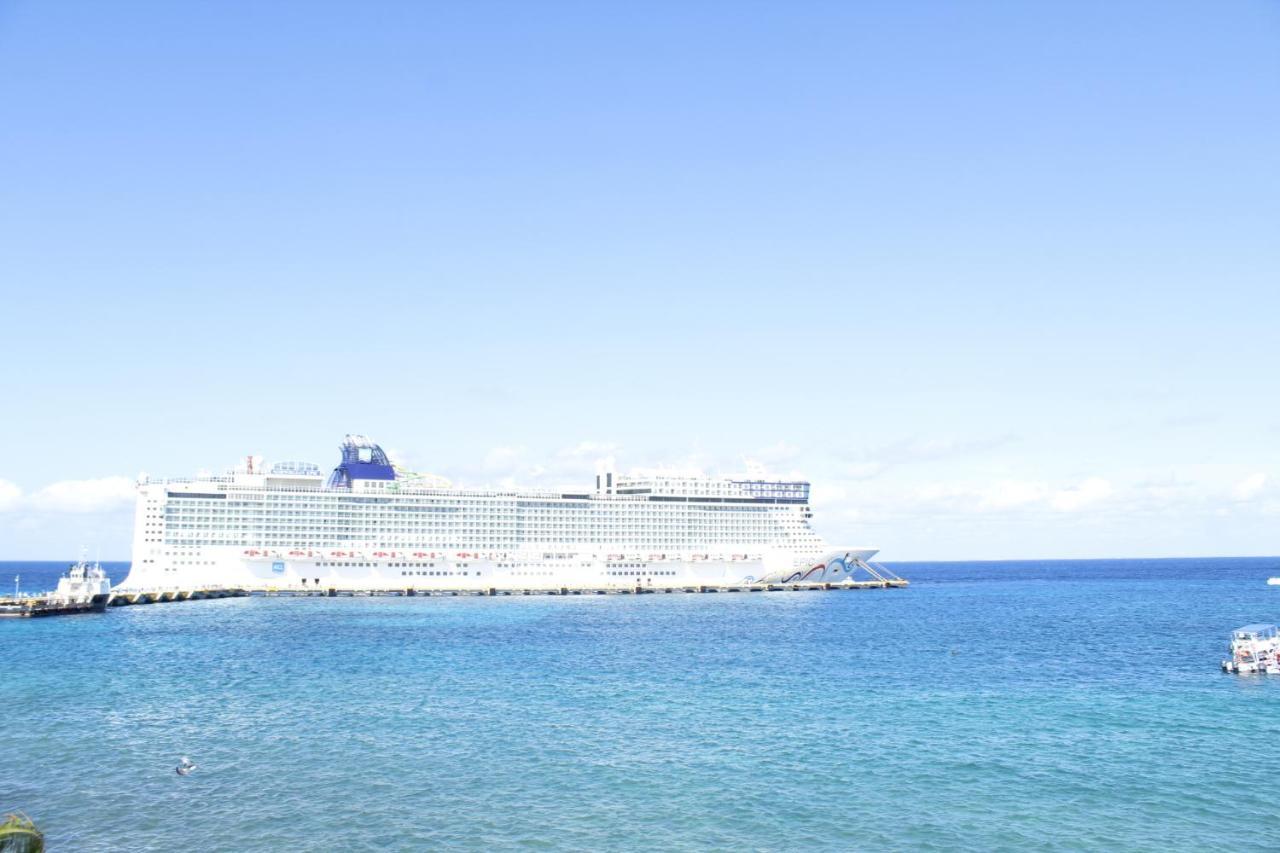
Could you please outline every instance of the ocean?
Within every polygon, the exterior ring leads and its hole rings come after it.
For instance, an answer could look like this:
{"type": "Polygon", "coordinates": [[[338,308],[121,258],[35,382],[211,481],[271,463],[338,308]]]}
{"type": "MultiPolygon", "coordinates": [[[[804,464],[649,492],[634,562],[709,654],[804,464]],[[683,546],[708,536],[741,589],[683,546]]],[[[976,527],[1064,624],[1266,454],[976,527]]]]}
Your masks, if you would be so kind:
{"type": "MultiPolygon", "coordinates": [[[[1280,572],[1280,558],[889,564],[913,584],[904,590],[577,597],[229,599],[114,609],[101,615],[1,621],[0,811],[22,809],[46,831],[50,851],[540,849],[952,850],[956,849],[1273,850],[1280,846],[1280,677],[1224,675],[1219,669],[1230,629],[1249,622],[1280,621],[1280,590],[1264,582],[1280,572]],[[183,754],[199,765],[187,778],[173,772],[183,754]]],[[[51,587],[62,564],[0,563],[0,589],[20,571],[33,589],[51,587]]]]}

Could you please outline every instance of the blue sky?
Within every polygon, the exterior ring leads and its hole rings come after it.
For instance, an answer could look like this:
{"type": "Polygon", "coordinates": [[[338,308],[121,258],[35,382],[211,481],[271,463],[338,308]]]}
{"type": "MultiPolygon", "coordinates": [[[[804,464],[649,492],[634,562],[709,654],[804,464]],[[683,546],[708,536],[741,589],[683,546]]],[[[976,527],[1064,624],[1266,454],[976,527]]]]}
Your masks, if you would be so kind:
{"type": "Polygon", "coordinates": [[[367,432],[414,466],[466,483],[585,483],[602,455],[635,466],[802,475],[815,482],[816,527],[831,540],[881,546],[885,560],[1280,553],[1280,295],[1280,4],[1163,2],[1120,3],[108,3],[0,2],[0,287],[3,291],[4,418],[0,420],[0,557],[63,557],[84,544],[127,558],[132,478],[225,469],[248,452],[331,464],[344,432],[367,432]]]}

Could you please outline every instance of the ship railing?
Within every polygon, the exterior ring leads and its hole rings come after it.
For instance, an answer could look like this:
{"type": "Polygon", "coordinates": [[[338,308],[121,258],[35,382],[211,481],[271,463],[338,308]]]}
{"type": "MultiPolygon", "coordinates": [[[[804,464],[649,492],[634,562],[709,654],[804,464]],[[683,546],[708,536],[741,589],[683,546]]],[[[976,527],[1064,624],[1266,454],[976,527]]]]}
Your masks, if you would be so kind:
{"type": "MultiPolygon", "coordinates": [[[[383,492],[355,492],[348,488],[332,488],[324,485],[310,486],[275,486],[236,484],[233,477],[187,477],[183,478],[147,478],[140,481],[142,485],[152,485],[225,484],[233,487],[236,492],[289,492],[323,494],[341,493],[363,498],[385,499],[400,495],[415,495],[457,497],[470,497],[551,500],[562,501],[564,492],[560,490],[530,490],[518,491],[446,488],[408,488],[400,487],[383,492]]],[[[622,502],[643,502],[647,500],[647,496],[607,495],[594,496],[622,502]]]]}
{"type": "Polygon", "coordinates": [[[233,478],[224,476],[222,477],[149,477],[143,478],[140,482],[144,485],[160,485],[179,484],[202,483],[228,483],[232,482],[233,478]]]}

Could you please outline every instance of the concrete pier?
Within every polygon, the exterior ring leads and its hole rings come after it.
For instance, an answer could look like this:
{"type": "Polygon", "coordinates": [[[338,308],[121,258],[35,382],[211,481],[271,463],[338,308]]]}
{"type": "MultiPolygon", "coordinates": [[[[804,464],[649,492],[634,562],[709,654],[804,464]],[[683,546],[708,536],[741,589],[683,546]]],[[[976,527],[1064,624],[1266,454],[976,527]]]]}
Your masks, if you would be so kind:
{"type": "MultiPolygon", "coordinates": [[[[251,596],[278,597],[341,597],[388,596],[403,597],[468,596],[487,597],[521,595],[630,595],[687,593],[691,594],[861,590],[906,588],[910,583],[905,580],[896,578],[835,583],[748,584],[659,587],[643,586],[602,586],[535,588],[432,588],[372,589],[303,586],[246,588],[210,588],[147,590],[125,589],[112,591],[107,607],[115,607],[251,596]]],[[[0,607],[17,602],[0,598],[0,607]]],[[[24,598],[23,603],[30,603],[36,599],[24,598]]]]}
{"type": "MultiPolygon", "coordinates": [[[[699,594],[773,592],[792,591],[829,591],[906,588],[909,581],[896,579],[833,583],[747,584],[680,586],[637,586],[633,585],[529,588],[471,587],[395,588],[391,589],[296,586],[275,586],[240,589],[191,591],[187,598],[241,596],[290,597],[415,597],[460,596],[490,597],[520,595],[631,595],[683,593],[699,594]]],[[[157,599],[157,594],[149,592],[130,592],[115,595],[129,600],[111,603],[148,603],[157,599]]],[[[181,594],[166,593],[160,600],[183,600],[181,594]]]]}
{"type": "Polygon", "coordinates": [[[167,603],[229,597],[241,597],[248,594],[246,590],[227,588],[201,588],[180,590],[175,589],[165,590],[113,590],[107,606],[112,607],[157,603],[167,603]]]}

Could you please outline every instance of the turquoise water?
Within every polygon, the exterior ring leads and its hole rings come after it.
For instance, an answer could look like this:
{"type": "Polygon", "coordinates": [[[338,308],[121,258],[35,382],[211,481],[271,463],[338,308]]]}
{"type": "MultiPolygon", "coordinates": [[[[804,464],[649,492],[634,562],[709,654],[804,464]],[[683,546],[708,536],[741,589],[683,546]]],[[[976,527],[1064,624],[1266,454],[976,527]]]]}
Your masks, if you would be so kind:
{"type": "MultiPolygon", "coordinates": [[[[1248,622],[1280,620],[1280,589],[1264,586],[1280,559],[897,565],[915,583],[909,590],[585,597],[292,599],[238,599],[123,608],[98,616],[0,622],[4,717],[0,732],[0,810],[23,808],[45,829],[53,850],[374,850],[431,848],[746,849],[1276,849],[1280,744],[1280,678],[1223,676],[1218,669],[1229,629],[1248,622]],[[200,764],[186,779],[172,772],[181,754],[200,764]]],[[[13,579],[13,564],[0,564],[0,581],[13,579]]]]}

